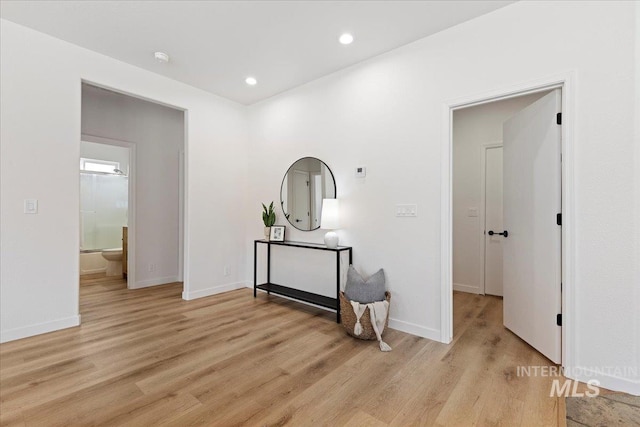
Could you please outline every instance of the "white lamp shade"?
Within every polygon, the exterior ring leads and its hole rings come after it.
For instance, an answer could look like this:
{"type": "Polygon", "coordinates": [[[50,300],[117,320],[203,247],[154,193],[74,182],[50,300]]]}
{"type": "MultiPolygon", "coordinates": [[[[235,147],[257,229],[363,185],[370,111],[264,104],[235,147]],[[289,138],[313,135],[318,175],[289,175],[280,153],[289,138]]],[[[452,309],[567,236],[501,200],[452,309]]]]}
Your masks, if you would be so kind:
{"type": "Polygon", "coordinates": [[[322,207],[321,220],[321,228],[331,230],[339,228],[339,204],[338,199],[323,199],[322,207]]]}

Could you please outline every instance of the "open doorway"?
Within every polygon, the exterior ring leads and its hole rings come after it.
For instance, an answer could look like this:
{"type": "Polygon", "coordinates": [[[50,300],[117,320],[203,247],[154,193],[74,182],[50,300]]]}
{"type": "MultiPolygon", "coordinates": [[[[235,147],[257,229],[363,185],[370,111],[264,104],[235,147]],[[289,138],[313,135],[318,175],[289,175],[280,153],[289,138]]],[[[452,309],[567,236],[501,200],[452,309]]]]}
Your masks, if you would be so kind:
{"type": "Polygon", "coordinates": [[[502,244],[504,240],[503,232],[502,211],[502,187],[503,183],[502,166],[503,123],[516,113],[544,96],[548,91],[537,93],[460,109],[453,112],[453,171],[452,175],[453,191],[453,287],[455,291],[502,296],[502,244]]]}
{"type": "Polygon", "coordinates": [[[91,254],[95,262],[93,269],[85,269],[81,259],[81,283],[111,283],[115,288],[122,287],[134,289],[183,281],[184,176],[185,111],[141,99],[83,82],[82,87],[82,107],[81,164],[106,168],[103,172],[85,173],[94,181],[109,181],[104,185],[96,185],[86,199],[94,203],[81,208],[81,235],[91,236],[89,232],[93,228],[94,244],[88,246],[89,241],[82,242],[81,247],[91,254]],[[95,212],[94,206],[102,207],[108,215],[95,212]],[[91,215],[100,221],[91,224],[91,215]],[[119,181],[116,189],[111,181],[119,181]]]}
{"type": "MultiPolygon", "coordinates": [[[[561,315],[563,306],[561,266],[565,264],[562,255],[563,236],[560,219],[563,206],[560,195],[568,189],[563,184],[561,157],[563,150],[560,115],[562,94],[559,83],[533,90],[465,102],[450,107],[451,132],[450,147],[451,176],[450,187],[450,220],[451,240],[443,239],[443,246],[450,250],[449,291],[488,295],[503,296],[502,277],[505,286],[504,325],[555,363],[561,363],[561,315]],[[549,301],[545,308],[540,302],[539,291],[533,285],[539,272],[547,269],[529,249],[538,244],[538,234],[530,229],[551,235],[549,249],[535,249],[548,258],[554,284],[548,288],[556,302],[549,301]],[[539,327],[530,325],[537,321],[545,324],[545,331],[539,334],[539,327]],[[504,219],[502,201],[503,183],[505,194],[504,219]],[[552,194],[538,197],[539,188],[544,188],[543,193],[552,194]],[[543,202],[552,207],[540,210],[543,202]],[[545,145],[533,146],[546,139],[545,145]],[[545,341],[552,341],[551,351],[545,341]],[[538,228],[543,221],[545,230],[538,228]],[[541,152],[547,153],[544,158],[540,157],[541,152]],[[554,210],[548,216],[546,210],[554,210]]],[[[443,341],[450,341],[454,336],[452,316],[458,296],[449,294],[449,300],[443,297],[443,320],[450,319],[448,324],[443,324],[443,341]],[[446,334],[447,326],[451,335],[446,334]]]]}
{"type": "Polygon", "coordinates": [[[81,279],[88,279],[102,276],[127,278],[127,252],[128,218],[133,208],[131,182],[131,162],[133,146],[122,146],[116,143],[99,143],[82,140],[80,148],[80,270],[81,279]]]}

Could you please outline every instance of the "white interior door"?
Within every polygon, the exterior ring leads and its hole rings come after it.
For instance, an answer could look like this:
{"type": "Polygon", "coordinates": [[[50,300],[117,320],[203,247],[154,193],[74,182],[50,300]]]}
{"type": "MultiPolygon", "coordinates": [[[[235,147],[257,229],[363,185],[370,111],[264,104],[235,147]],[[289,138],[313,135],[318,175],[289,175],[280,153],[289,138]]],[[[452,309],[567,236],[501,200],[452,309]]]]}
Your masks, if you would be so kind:
{"type": "Polygon", "coordinates": [[[322,178],[320,173],[310,173],[311,189],[311,202],[310,229],[315,229],[320,227],[321,212],[322,202],[322,178]]]}
{"type": "Polygon", "coordinates": [[[484,240],[485,245],[484,292],[491,295],[503,296],[503,245],[504,236],[500,234],[504,231],[503,224],[503,150],[501,146],[494,146],[485,148],[485,217],[484,240]]]}
{"type": "Polygon", "coordinates": [[[293,170],[293,185],[291,213],[292,218],[297,228],[304,230],[309,230],[310,222],[310,202],[309,179],[309,172],[297,170],[293,170]]]}
{"type": "Polygon", "coordinates": [[[561,363],[561,329],[556,322],[556,317],[561,311],[561,227],[556,224],[556,215],[561,212],[561,130],[556,121],[556,114],[561,111],[561,94],[558,88],[507,120],[503,126],[503,177],[504,229],[509,232],[503,243],[504,325],[555,363],[561,363]]]}

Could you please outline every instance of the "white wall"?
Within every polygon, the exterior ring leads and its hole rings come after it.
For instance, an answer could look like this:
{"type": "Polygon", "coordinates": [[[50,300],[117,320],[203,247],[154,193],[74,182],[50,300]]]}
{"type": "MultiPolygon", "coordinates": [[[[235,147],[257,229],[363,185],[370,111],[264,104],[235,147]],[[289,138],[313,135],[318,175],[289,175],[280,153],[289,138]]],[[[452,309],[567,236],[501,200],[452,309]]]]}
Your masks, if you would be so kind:
{"type": "MultiPolygon", "coordinates": [[[[636,28],[635,31],[635,57],[634,70],[636,77],[634,82],[635,104],[634,112],[635,122],[635,130],[633,139],[635,150],[635,193],[633,199],[635,203],[634,215],[635,219],[635,227],[636,233],[634,257],[635,261],[640,260],[640,113],[640,80],[637,76],[640,71],[640,29],[638,24],[640,21],[640,8],[636,4],[635,15],[636,28]]],[[[635,306],[640,308],[640,267],[636,267],[635,286],[635,306]]],[[[635,321],[631,336],[640,337],[640,315],[636,315],[635,321]]],[[[637,338],[635,346],[636,352],[636,365],[640,370],[640,338],[637,338]]]]}
{"type": "MultiPolygon", "coordinates": [[[[638,261],[634,211],[634,167],[634,120],[640,113],[634,104],[633,89],[640,71],[634,68],[634,45],[637,22],[634,2],[519,2],[250,107],[250,158],[252,207],[255,214],[249,228],[250,238],[262,235],[257,206],[260,201],[277,200],[281,177],[295,159],[309,154],[324,160],[335,174],[345,228],[339,231],[342,243],[354,246],[354,265],[369,274],[384,266],[392,295],[391,327],[437,339],[441,338],[441,264],[446,255],[441,253],[441,141],[446,138],[443,108],[455,100],[493,92],[572,70],[576,74],[575,111],[565,120],[574,120],[575,202],[574,295],[575,308],[570,317],[575,335],[571,337],[573,352],[569,367],[627,367],[626,373],[598,375],[606,386],[640,393],[640,377],[629,368],[638,368],[637,296],[638,261]],[[418,218],[395,218],[395,203],[418,203],[418,218]],[[367,179],[354,179],[354,167],[367,165],[367,179]]],[[[291,240],[321,241],[323,231],[305,233],[288,228],[291,240]]],[[[586,380],[593,372],[573,376],[586,380]]]]}
{"type": "Polygon", "coordinates": [[[179,280],[179,218],[180,202],[179,198],[180,170],[180,152],[184,146],[184,112],[179,110],[83,84],[82,97],[82,134],[130,142],[135,145],[135,216],[134,227],[128,231],[135,231],[135,246],[133,255],[135,268],[134,283],[127,284],[132,288],[169,283],[179,280]]]}
{"type": "Polygon", "coordinates": [[[235,288],[246,280],[245,227],[247,217],[243,196],[246,192],[246,114],[241,106],[189,86],[143,70],[9,22],[2,19],[0,27],[0,119],[2,123],[0,154],[1,177],[0,262],[0,340],[6,341],[75,325],[79,323],[79,256],[79,165],[81,125],[81,79],[187,110],[186,181],[186,229],[185,299],[235,288]],[[22,214],[24,198],[39,198],[39,215],[22,214]],[[224,266],[229,266],[230,275],[223,276],[224,266]]]}
{"type": "Polygon", "coordinates": [[[482,215],[470,217],[467,210],[474,208],[480,211],[482,203],[481,183],[485,179],[482,175],[482,144],[502,142],[502,124],[511,116],[544,95],[544,92],[490,103],[454,111],[452,128],[453,142],[453,170],[452,174],[453,196],[453,289],[480,294],[484,293],[482,269],[483,258],[482,253],[484,245],[482,215]]]}

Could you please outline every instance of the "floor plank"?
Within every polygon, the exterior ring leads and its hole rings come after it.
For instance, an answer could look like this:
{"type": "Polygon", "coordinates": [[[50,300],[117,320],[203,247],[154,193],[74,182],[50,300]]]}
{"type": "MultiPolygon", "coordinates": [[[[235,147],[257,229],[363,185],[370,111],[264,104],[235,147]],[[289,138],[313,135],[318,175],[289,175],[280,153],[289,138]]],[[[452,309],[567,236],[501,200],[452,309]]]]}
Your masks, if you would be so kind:
{"type": "Polygon", "coordinates": [[[618,426],[623,427],[640,425],[640,397],[617,393],[609,393],[593,397],[567,397],[566,402],[567,422],[590,427],[603,426],[618,426]]]}
{"type": "Polygon", "coordinates": [[[384,332],[385,341],[393,347],[393,352],[380,352],[376,342],[351,339],[336,322],[332,313],[262,293],[254,299],[250,290],[243,289],[192,301],[181,300],[182,285],[178,283],[129,291],[124,281],[98,275],[84,276],[80,287],[82,326],[0,345],[0,425],[21,425],[174,425],[345,425],[396,426],[419,425],[503,425],[507,426],[564,425],[564,408],[557,398],[548,397],[552,378],[516,375],[518,366],[553,365],[502,326],[502,299],[454,292],[454,340],[446,345],[389,329],[384,332]]]}

